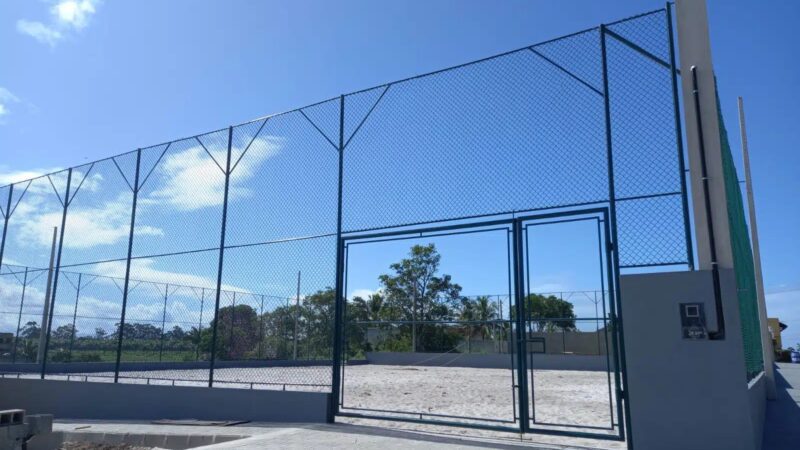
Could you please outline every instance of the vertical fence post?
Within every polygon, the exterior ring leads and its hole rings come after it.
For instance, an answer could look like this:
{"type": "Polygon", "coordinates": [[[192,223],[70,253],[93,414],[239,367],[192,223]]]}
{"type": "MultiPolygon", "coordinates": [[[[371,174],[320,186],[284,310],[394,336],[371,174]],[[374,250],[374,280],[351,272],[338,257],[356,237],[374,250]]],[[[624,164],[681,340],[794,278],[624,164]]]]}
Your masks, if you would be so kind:
{"type": "Polygon", "coordinates": [[[235,334],[234,336],[235,321],[236,295],[236,291],[233,291],[232,296],[231,321],[229,337],[228,344],[228,351],[230,355],[234,354],[234,340],[235,334]]]}
{"type": "Polygon", "coordinates": [[[294,310],[293,317],[294,321],[293,338],[293,360],[297,360],[298,326],[299,303],[300,299],[300,293],[301,273],[299,270],[298,272],[296,290],[296,297],[294,310]]]}
{"type": "Polygon", "coordinates": [[[604,109],[608,175],[609,203],[609,215],[606,219],[610,229],[610,242],[608,247],[612,256],[612,260],[610,269],[613,274],[613,279],[609,280],[609,296],[615,299],[616,309],[615,333],[619,336],[619,350],[618,361],[621,374],[622,390],[619,395],[623,399],[624,415],[620,421],[620,435],[625,436],[629,446],[632,446],[631,417],[630,413],[629,388],[627,381],[626,359],[624,341],[621,300],[619,289],[619,254],[616,215],[616,205],[614,172],[613,139],[611,129],[611,114],[609,92],[608,62],[606,44],[606,26],[601,24],[600,29],[604,109]],[[627,421],[627,431],[625,426],[627,421]]]}
{"type": "MultiPolygon", "coordinates": [[[[530,429],[529,408],[529,399],[527,375],[527,343],[525,330],[526,326],[526,301],[524,277],[525,273],[523,262],[523,249],[522,224],[520,220],[515,220],[512,225],[513,241],[513,253],[515,288],[515,295],[516,334],[511,330],[510,337],[516,338],[516,357],[517,385],[519,401],[518,412],[520,431],[524,433],[530,429]]],[[[513,315],[510,310],[509,319],[513,315]]]]}
{"type": "Polygon", "coordinates": [[[0,240],[0,273],[2,270],[2,265],[8,225],[11,213],[10,211],[14,185],[12,183],[9,187],[9,191],[7,199],[3,225],[2,240],[0,240]]]}
{"type": "Polygon", "coordinates": [[[199,361],[200,344],[201,340],[202,332],[202,320],[203,316],[204,304],[205,288],[201,288],[201,296],[200,315],[198,324],[198,328],[196,348],[196,361],[199,361]]]}
{"type": "MultiPolygon", "coordinates": [[[[614,407],[611,379],[612,363],[611,354],[613,351],[614,357],[614,376],[616,384],[620,384],[620,377],[619,372],[616,368],[616,360],[618,352],[616,342],[613,338],[611,344],[609,341],[609,327],[615,323],[609,318],[606,311],[606,281],[604,273],[604,240],[602,236],[608,236],[608,232],[601,234],[601,221],[603,226],[607,231],[607,218],[604,220],[597,219],[597,232],[598,252],[599,260],[601,296],[604,337],[603,342],[606,359],[606,375],[608,387],[609,409],[609,415],[612,429],[614,424],[614,407]]],[[[608,275],[609,290],[613,284],[610,266],[610,255],[607,250],[605,253],[606,263],[605,268],[608,275]]],[[[613,297],[609,296],[609,300],[612,306],[614,302],[613,297]]],[[[616,336],[616,330],[612,330],[613,336],[616,336]]],[[[613,317],[613,308],[611,314],[613,317]]],[[[617,408],[619,412],[619,403],[617,408]]]]}
{"type": "MultiPolygon", "coordinates": [[[[61,221],[61,226],[57,254],[56,264],[50,300],[49,317],[46,329],[46,336],[43,356],[42,360],[41,379],[45,379],[47,357],[51,335],[52,324],[55,313],[55,302],[57,294],[57,289],[59,278],[62,253],[65,230],[66,219],[68,208],[70,201],[70,192],[72,173],[72,168],[67,170],[67,178],[65,194],[63,201],[63,209],[61,221]]],[[[43,323],[42,332],[45,330],[43,323]]]]}
{"type": "Polygon", "coordinates": [[[259,349],[258,356],[260,360],[264,358],[263,354],[264,346],[264,307],[264,294],[260,294],[259,323],[259,334],[258,349],[259,349]]]}
{"type": "Polygon", "coordinates": [[[227,213],[231,167],[232,126],[228,128],[228,140],[226,164],[224,188],[222,219],[220,235],[220,242],[218,263],[216,293],[214,315],[212,330],[212,342],[210,363],[209,380],[208,386],[213,387],[214,371],[216,360],[218,325],[218,318],[221,290],[226,232],[227,218],[227,213]]]}
{"type": "Polygon", "coordinates": [[[78,273],[78,282],[76,288],[76,297],[74,310],[73,315],[72,327],[71,331],[68,356],[70,363],[72,360],[72,354],[73,348],[76,332],[76,322],[78,306],[81,288],[82,278],[82,273],[78,273]]]}
{"type": "Polygon", "coordinates": [[[334,415],[338,412],[341,377],[342,340],[343,320],[343,293],[344,271],[342,232],[342,211],[344,148],[344,128],[345,98],[342,94],[340,101],[338,180],[338,191],[336,247],[336,270],[334,310],[333,350],[332,373],[332,394],[330,398],[328,417],[328,422],[334,422],[334,415]]]}
{"type": "Polygon", "coordinates": [[[20,305],[18,318],[18,322],[16,331],[12,353],[12,363],[16,363],[16,358],[20,331],[21,327],[21,322],[26,291],[28,272],[28,267],[26,266],[24,271],[24,275],[22,289],[20,305]]]}
{"type": "Polygon", "coordinates": [[[127,255],[123,292],[122,305],[120,315],[120,321],[117,333],[118,335],[117,349],[114,374],[114,383],[118,382],[121,360],[122,346],[123,342],[127,303],[129,291],[130,271],[131,265],[132,249],[138,197],[140,173],[141,149],[137,149],[136,165],[132,197],[132,204],[127,255]]]}
{"type": "MultiPolygon", "coordinates": [[[[280,317],[279,334],[280,338],[278,342],[288,342],[287,333],[288,328],[286,324],[286,320],[284,317],[280,317]]],[[[290,320],[294,313],[290,302],[291,298],[286,297],[286,310],[289,314],[290,320]]],[[[285,354],[287,359],[289,358],[289,350],[288,345],[285,349],[285,353],[277,353],[280,354],[285,354]]],[[[279,344],[275,345],[280,349],[279,344]]]]}
{"type": "Polygon", "coordinates": [[[164,300],[162,314],[162,322],[160,339],[159,354],[159,362],[161,362],[163,357],[163,350],[165,334],[165,325],[166,313],[168,297],[169,288],[169,284],[166,284],[165,287],[164,300]]]}
{"type": "Polygon", "coordinates": [[[36,363],[42,364],[45,354],[45,341],[47,337],[47,328],[49,313],[49,309],[51,306],[51,296],[52,280],[54,268],[54,264],[58,235],[58,227],[53,227],[53,231],[47,272],[46,287],[45,289],[41,324],[39,336],[39,343],[37,352],[36,363]]]}
{"type": "Polygon", "coordinates": [[[676,139],[681,188],[681,196],[683,215],[687,262],[690,270],[694,270],[694,255],[689,212],[686,172],[680,113],[678,88],[672,17],[671,12],[671,4],[668,2],[665,9],[668,34],[669,46],[670,69],[676,139]]]}

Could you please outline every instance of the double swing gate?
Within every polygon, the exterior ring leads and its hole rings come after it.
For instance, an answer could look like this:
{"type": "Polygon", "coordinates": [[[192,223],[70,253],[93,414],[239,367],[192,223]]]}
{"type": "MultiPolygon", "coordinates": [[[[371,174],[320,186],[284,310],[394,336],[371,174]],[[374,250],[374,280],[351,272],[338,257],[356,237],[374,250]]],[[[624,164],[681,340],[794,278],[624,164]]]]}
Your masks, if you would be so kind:
{"type": "Polygon", "coordinates": [[[419,229],[345,235],[340,243],[344,258],[344,289],[346,293],[351,249],[357,246],[396,241],[425,242],[446,238],[467,239],[471,236],[495,235],[494,242],[504,245],[507,264],[504,269],[508,284],[508,293],[497,296],[493,316],[474,319],[454,318],[439,320],[388,318],[364,320],[346,312],[352,298],[345,303],[341,377],[336,408],[340,416],[518,431],[612,439],[624,438],[623,390],[624,366],[616,285],[617,278],[608,207],[560,211],[489,221],[482,221],[419,229]],[[542,243],[535,230],[548,227],[555,233],[591,241],[592,252],[582,252],[580,257],[591,261],[575,261],[584,268],[590,267],[598,287],[595,306],[597,313],[592,317],[562,317],[541,314],[534,305],[535,299],[550,296],[537,292],[534,280],[550,258],[538,249],[542,243]],[[374,347],[402,333],[432,337],[443,330],[457,333],[463,330],[486,330],[494,341],[487,355],[486,347],[475,349],[460,341],[448,349],[432,344],[414,344],[410,348],[369,355],[377,364],[364,364],[363,355],[356,355],[355,347],[363,347],[365,339],[374,347]],[[583,334],[581,321],[593,326],[597,342],[597,354],[573,355],[566,344],[566,335],[583,334]],[[561,230],[564,224],[586,224],[579,228],[561,230]],[[567,322],[576,330],[565,332],[567,322]],[[562,346],[554,353],[553,344],[562,346]]]}
{"type": "MultiPolygon", "coordinates": [[[[380,159],[384,169],[373,175],[363,171],[360,141],[343,153],[343,224],[337,250],[337,327],[335,331],[332,415],[613,439],[630,438],[622,316],[618,286],[620,271],[658,267],[693,268],[693,261],[670,5],[663,9],[525,48],[525,55],[514,52],[402,82],[389,88],[446,83],[465,94],[449,105],[458,110],[457,124],[441,124],[445,100],[435,95],[425,101],[437,115],[423,115],[411,122],[435,135],[416,134],[399,142],[419,141],[427,146],[389,147],[380,159]],[[508,292],[500,296],[500,315],[473,322],[460,316],[424,321],[410,315],[361,321],[347,315],[353,299],[348,297],[349,250],[355,245],[394,239],[416,239],[421,243],[440,236],[471,233],[502,233],[507,241],[508,292]],[[540,292],[535,273],[550,262],[538,256],[540,230],[579,223],[596,236],[593,262],[597,275],[594,296],[595,315],[560,317],[537,310],[533,303],[548,294],[540,292]],[[598,351],[592,355],[573,354],[567,341],[592,326],[598,351]],[[471,330],[477,329],[493,339],[492,350],[472,350],[471,330]],[[387,336],[411,336],[411,344],[379,345],[387,336]],[[468,79],[493,80],[477,95],[468,79]],[[446,340],[444,331],[466,330],[464,340],[446,340]],[[352,342],[364,339],[371,354],[359,355],[352,342]],[[417,335],[432,335],[430,348],[419,348],[417,335]],[[540,90],[538,79],[554,81],[540,90]],[[364,201],[348,197],[368,193],[364,201]],[[503,98],[503,108],[497,108],[498,95],[503,98]]],[[[568,262],[570,254],[556,256],[568,262]]],[[[557,234],[551,239],[571,239],[557,234]]]]}

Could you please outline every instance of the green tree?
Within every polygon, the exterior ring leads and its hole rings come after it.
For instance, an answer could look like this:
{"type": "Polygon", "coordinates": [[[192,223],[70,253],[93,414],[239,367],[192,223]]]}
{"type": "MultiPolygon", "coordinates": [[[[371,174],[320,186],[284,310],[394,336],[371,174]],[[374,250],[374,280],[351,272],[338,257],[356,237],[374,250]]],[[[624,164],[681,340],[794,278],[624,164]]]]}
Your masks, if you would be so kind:
{"type": "Polygon", "coordinates": [[[185,340],[187,337],[187,332],[183,330],[180,326],[175,325],[171,331],[167,331],[164,335],[164,339],[178,341],[185,340]]]}
{"type": "Polygon", "coordinates": [[[34,339],[39,338],[40,332],[40,328],[37,322],[33,321],[28,321],[20,330],[19,337],[22,339],[34,339]]]}
{"type": "Polygon", "coordinates": [[[331,358],[334,317],[334,306],[335,292],[333,288],[328,287],[304,298],[299,313],[298,336],[304,345],[297,344],[306,359],[327,359],[331,358]]]}
{"type": "Polygon", "coordinates": [[[497,305],[487,296],[480,296],[473,299],[467,298],[462,298],[461,303],[462,301],[459,319],[464,321],[475,322],[467,326],[469,338],[478,335],[483,339],[489,337],[493,337],[493,324],[489,322],[498,319],[499,313],[497,305]]]}
{"type": "Polygon", "coordinates": [[[16,343],[17,347],[17,361],[35,361],[37,356],[38,348],[38,338],[39,340],[41,330],[36,321],[29,321],[20,329],[19,336],[19,342],[16,343]]]}
{"type": "Polygon", "coordinates": [[[461,286],[453,282],[450,275],[445,274],[438,276],[441,256],[436,249],[433,243],[426,245],[413,245],[408,256],[397,263],[391,264],[390,269],[395,273],[379,275],[379,280],[382,286],[383,303],[380,308],[385,319],[411,321],[411,351],[437,348],[449,345],[450,340],[441,335],[447,332],[440,326],[419,326],[417,322],[452,319],[459,304],[461,286]]]}
{"type": "Polygon", "coordinates": [[[106,338],[107,334],[107,333],[104,329],[100,327],[96,327],[95,330],[95,339],[101,340],[106,338]]]}
{"type": "Polygon", "coordinates": [[[259,336],[258,329],[259,325],[258,314],[250,305],[227,306],[219,309],[216,319],[212,320],[209,329],[203,331],[204,348],[210,350],[214,324],[218,320],[217,333],[217,355],[222,359],[234,360],[243,359],[254,354],[259,336]]]}
{"type": "Polygon", "coordinates": [[[575,316],[572,303],[552,295],[529,294],[526,298],[526,305],[527,319],[531,321],[537,332],[572,331],[576,330],[575,320],[575,316]]]}
{"type": "MultiPolygon", "coordinates": [[[[268,358],[287,359],[294,359],[295,334],[295,321],[299,319],[300,306],[294,306],[294,300],[292,300],[292,305],[276,307],[273,311],[264,313],[261,319],[264,325],[263,338],[259,346],[259,353],[260,357],[268,358]]],[[[300,324],[298,323],[297,329],[300,330],[300,324]]],[[[302,349],[298,347],[298,352],[302,349]]]]}
{"type": "Polygon", "coordinates": [[[364,353],[371,350],[370,344],[367,340],[367,334],[371,319],[369,302],[356,295],[352,300],[348,301],[345,314],[345,351],[348,358],[364,357],[364,353]]]}
{"type": "Polygon", "coordinates": [[[58,327],[51,333],[51,339],[56,340],[68,341],[77,333],[72,324],[66,324],[58,327]]]}

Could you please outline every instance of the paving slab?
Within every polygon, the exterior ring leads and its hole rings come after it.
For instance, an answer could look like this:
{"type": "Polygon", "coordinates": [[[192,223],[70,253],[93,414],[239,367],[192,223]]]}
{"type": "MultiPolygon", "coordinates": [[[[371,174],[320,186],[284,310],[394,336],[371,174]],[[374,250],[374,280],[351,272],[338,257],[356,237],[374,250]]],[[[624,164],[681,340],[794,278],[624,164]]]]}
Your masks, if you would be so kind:
{"type": "Polygon", "coordinates": [[[475,430],[430,425],[426,426],[357,419],[345,419],[351,423],[321,424],[291,424],[253,423],[227,427],[217,426],[161,425],[143,422],[99,421],[83,421],[59,420],[54,425],[54,431],[68,433],[73,439],[85,437],[87,441],[92,440],[118,441],[125,435],[127,443],[132,437],[136,443],[166,448],[245,449],[279,448],[300,449],[349,449],[354,447],[383,450],[417,448],[465,449],[476,448],[558,450],[572,449],[581,450],[623,449],[625,443],[529,434],[523,435],[505,432],[488,433],[475,430]]]}

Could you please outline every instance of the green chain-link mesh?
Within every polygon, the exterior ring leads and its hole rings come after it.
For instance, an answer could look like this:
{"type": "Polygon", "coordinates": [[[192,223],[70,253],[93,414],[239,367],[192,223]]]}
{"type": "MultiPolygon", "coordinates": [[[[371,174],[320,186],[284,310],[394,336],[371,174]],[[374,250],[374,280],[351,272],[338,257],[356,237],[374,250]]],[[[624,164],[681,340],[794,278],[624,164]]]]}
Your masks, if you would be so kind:
{"type": "Polygon", "coordinates": [[[722,152],[722,161],[732,248],[736,281],[738,292],[739,308],[744,346],[744,353],[748,382],[762,371],[764,366],[761,342],[753,257],[740,186],[732,155],[727,133],[720,108],[719,96],[717,91],[717,109],[719,118],[722,152]]]}

